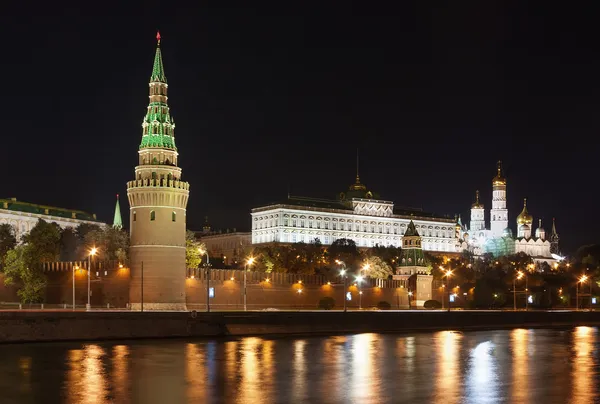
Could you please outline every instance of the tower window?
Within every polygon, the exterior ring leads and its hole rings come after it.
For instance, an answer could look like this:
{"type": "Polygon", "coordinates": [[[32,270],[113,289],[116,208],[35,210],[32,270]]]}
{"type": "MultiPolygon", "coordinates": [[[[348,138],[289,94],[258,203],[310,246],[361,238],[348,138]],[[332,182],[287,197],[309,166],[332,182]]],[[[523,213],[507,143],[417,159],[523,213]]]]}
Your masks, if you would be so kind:
{"type": "Polygon", "coordinates": [[[135,210],[133,213],[133,220],[135,223],[136,219],[136,215],[137,217],[135,210]]]}
{"type": "Polygon", "coordinates": [[[155,221],[155,211],[151,211],[150,214],[150,219],[151,221],[155,221]]]}
{"type": "Polygon", "coordinates": [[[174,210],[172,213],[172,222],[176,222],[176,213],[174,210]]]}

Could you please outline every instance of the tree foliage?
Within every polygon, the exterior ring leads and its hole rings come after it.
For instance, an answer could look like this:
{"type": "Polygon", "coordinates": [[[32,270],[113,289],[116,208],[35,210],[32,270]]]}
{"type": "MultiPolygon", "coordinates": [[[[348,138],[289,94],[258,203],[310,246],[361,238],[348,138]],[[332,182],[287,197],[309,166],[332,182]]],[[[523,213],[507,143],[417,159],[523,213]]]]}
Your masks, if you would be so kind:
{"type": "Polygon", "coordinates": [[[4,278],[5,285],[17,284],[18,288],[17,293],[22,303],[39,303],[43,301],[46,284],[46,279],[41,268],[36,261],[37,254],[33,245],[23,244],[9,251],[6,256],[6,264],[4,269],[5,279],[4,278]]]}
{"type": "Polygon", "coordinates": [[[385,260],[378,256],[370,256],[365,261],[365,265],[368,265],[368,270],[364,273],[369,277],[374,278],[387,279],[393,275],[393,269],[385,260]]]}
{"type": "Polygon", "coordinates": [[[98,259],[109,260],[116,260],[122,263],[127,263],[128,259],[129,241],[129,235],[125,229],[108,226],[101,226],[82,224],[75,230],[78,240],[78,245],[76,255],[79,260],[87,259],[91,249],[97,247],[98,259]]]}
{"type": "Polygon", "coordinates": [[[7,252],[14,248],[17,244],[17,241],[14,227],[12,225],[4,223],[6,224],[0,224],[0,269],[3,269],[4,262],[7,252]]]}
{"type": "Polygon", "coordinates": [[[342,238],[334,241],[327,249],[327,254],[330,266],[335,266],[336,260],[343,261],[349,270],[356,270],[361,256],[361,254],[357,247],[355,242],[350,239],[342,238]]]}
{"type": "Polygon", "coordinates": [[[186,233],[186,268],[198,268],[202,262],[204,255],[203,251],[206,251],[206,247],[204,243],[200,243],[196,238],[194,232],[188,230],[186,233]]]}

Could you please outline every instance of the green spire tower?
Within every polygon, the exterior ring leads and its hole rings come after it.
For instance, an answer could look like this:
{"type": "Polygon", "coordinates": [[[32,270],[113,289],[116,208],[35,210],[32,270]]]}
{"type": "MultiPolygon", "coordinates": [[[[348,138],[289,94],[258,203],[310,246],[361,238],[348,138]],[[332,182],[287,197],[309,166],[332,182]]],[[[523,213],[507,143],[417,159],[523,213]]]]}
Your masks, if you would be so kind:
{"type": "Polygon", "coordinates": [[[411,220],[402,239],[402,247],[400,263],[400,268],[403,273],[411,273],[409,274],[417,273],[421,267],[426,267],[424,255],[421,244],[421,238],[412,220],[411,220]]]}
{"type": "Polygon", "coordinates": [[[130,289],[130,303],[132,310],[185,310],[185,280],[186,266],[185,253],[186,209],[189,196],[189,183],[181,181],[182,170],[178,165],[178,151],[175,145],[174,135],[175,125],[169,111],[167,92],[168,87],[162,59],[160,34],[157,34],[157,45],[149,85],[149,103],[142,124],[142,137],[138,152],[138,163],[135,169],[135,179],[126,183],[130,208],[130,264],[131,268],[130,289]]]}
{"type": "Polygon", "coordinates": [[[113,223],[113,227],[117,229],[121,229],[123,226],[121,215],[119,199],[119,195],[117,193],[116,198],[116,203],[114,216],[113,223]]]}

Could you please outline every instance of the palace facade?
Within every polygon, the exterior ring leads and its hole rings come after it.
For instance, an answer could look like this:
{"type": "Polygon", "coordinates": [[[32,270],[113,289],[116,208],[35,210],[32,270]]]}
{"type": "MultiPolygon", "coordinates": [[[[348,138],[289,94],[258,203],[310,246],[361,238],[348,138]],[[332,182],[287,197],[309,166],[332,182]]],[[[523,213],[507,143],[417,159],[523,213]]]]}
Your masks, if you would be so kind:
{"type": "Polygon", "coordinates": [[[337,200],[330,200],[289,196],[285,201],[256,208],[251,210],[252,230],[252,244],[310,242],[318,239],[323,245],[329,245],[338,239],[344,238],[353,240],[359,247],[368,248],[376,245],[401,247],[402,239],[412,219],[416,229],[422,238],[422,246],[425,251],[458,253],[458,239],[455,233],[455,220],[449,217],[428,213],[418,209],[408,209],[395,206],[394,202],[379,199],[377,195],[368,190],[357,175],[355,183],[350,186],[348,191],[340,194],[337,200]]]}

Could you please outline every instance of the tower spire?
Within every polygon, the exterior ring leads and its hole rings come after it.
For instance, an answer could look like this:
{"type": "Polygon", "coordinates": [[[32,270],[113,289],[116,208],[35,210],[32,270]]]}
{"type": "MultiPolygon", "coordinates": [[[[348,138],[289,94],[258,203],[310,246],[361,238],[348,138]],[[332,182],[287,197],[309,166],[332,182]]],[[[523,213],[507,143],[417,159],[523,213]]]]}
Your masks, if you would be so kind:
{"type": "Polygon", "coordinates": [[[357,147],[356,158],[356,182],[357,184],[360,183],[359,172],[359,150],[357,147]]]}
{"type": "Polygon", "coordinates": [[[117,229],[121,229],[122,227],[122,219],[120,210],[119,195],[118,193],[116,196],[116,203],[113,222],[113,227],[117,229]]]}
{"type": "Polygon", "coordinates": [[[150,82],[159,82],[166,83],[166,77],[164,71],[160,46],[161,41],[161,37],[158,31],[156,36],[157,42],[157,46],[154,60],[152,73],[150,82]]]}

